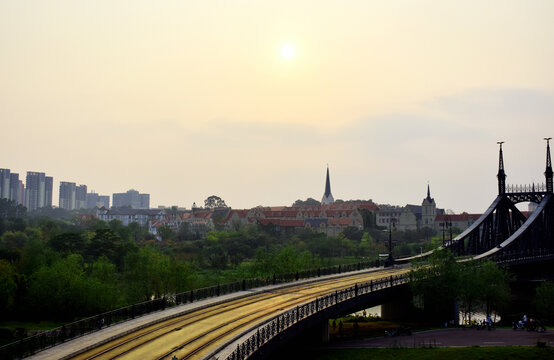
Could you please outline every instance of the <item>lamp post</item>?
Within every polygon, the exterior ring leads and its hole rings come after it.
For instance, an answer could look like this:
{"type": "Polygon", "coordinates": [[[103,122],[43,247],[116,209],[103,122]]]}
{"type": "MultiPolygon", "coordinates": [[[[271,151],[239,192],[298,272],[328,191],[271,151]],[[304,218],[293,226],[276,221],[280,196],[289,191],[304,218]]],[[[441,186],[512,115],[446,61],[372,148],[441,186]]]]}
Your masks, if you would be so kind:
{"type": "Polygon", "coordinates": [[[394,259],[392,253],[392,228],[393,224],[392,215],[392,210],[390,214],[389,227],[389,254],[387,259],[385,262],[385,267],[393,266],[394,262],[394,259]]]}
{"type": "Polygon", "coordinates": [[[452,221],[450,221],[448,222],[449,228],[449,246],[453,245],[452,244],[452,221]]]}
{"type": "Polygon", "coordinates": [[[448,215],[446,215],[442,224],[442,239],[443,247],[447,247],[446,246],[451,244],[452,242],[452,224],[450,220],[448,215]],[[449,242],[446,241],[445,236],[445,232],[447,231],[447,227],[449,230],[449,235],[450,239],[449,242]]]}

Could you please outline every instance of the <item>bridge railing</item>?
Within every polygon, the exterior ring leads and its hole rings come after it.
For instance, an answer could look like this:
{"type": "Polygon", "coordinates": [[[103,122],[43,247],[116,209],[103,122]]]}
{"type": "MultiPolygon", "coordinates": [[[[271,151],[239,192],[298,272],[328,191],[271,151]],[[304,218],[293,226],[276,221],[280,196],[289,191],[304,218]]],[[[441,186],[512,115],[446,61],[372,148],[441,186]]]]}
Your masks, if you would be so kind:
{"type": "Polygon", "coordinates": [[[509,193],[521,193],[542,192],[546,192],[547,188],[545,183],[540,183],[536,184],[532,183],[534,184],[507,184],[506,187],[506,192],[509,193]]]}
{"type": "Polygon", "coordinates": [[[517,250],[511,251],[505,251],[500,253],[493,256],[492,260],[496,262],[499,265],[512,265],[520,263],[525,263],[547,259],[554,258],[554,249],[541,248],[539,249],[529,249],[521,251],[517,250]]]}
{"type": "Polygon", "coordinates": [[[286,330],[313,315],[328,308],[349,300],[361,295],[408,282],[409,278],[408,274],[392,276],[368,282],[357,284],[355,286],[340,290],[291,309],[274,317],[254,331],[252,335],[245,339],[242,343],[238,344],[236,349],[225,360],[242,360],[247,358],[252,355],[270,341],[286,330]]]}
{"type": "Polygon", "coordinates": [[[378,260],[300,271],[293,273],[274,275],[270,277],[249,279],[192,290],[159,298],[110,311],[63,325],[63,326],[34,335],[0,347],[0,359],[10,359],[21,358],[64,342],[99,330],[103,328],[147,314],[183,304],[254,288],[270,285],[285,283],[297,280],[347,272],[381,266],[382,265],[378,260]]]}

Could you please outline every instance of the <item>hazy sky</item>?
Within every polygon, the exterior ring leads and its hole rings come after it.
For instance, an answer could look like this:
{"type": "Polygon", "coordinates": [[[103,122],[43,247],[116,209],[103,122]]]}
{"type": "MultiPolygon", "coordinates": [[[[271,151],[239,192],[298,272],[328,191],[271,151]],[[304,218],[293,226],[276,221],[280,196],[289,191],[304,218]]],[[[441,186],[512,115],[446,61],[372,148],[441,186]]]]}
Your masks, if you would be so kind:
{"type": "Polygon", "coordinates": [[[81,182],[102,195],[134,189],[151,194],[151,206],[201,204],[208,195],[219,195],[233,208],[247,208],[259,205],[289,205],[297,199],[323,196],[326,165],[330,166],[332,193],[337,199],[367,199],[390,204],[422,203],[428,181],[438,206],[458,211],[484,212],[496,194],[497,140],[504,140],[507,183],[544,182],[545,136],[554,136],[554,1],[517,0],[463,1],[283,1],[156,1],[0,0],[0,167],[12,169],[24,178],[26,171],[43,171],[54,178],[54,204],[57,200],[59,181],[81,182]]]}

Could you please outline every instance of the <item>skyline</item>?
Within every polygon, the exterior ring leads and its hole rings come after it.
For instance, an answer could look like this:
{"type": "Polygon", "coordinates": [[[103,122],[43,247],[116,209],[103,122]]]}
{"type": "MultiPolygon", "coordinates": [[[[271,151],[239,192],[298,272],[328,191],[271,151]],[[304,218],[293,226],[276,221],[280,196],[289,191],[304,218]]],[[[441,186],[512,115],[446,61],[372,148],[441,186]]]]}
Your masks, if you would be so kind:
{"type": "Polygon", "coordinates": [[[250,208],[260,205],[291,205],[296,199],[321,198],[324,191],[326,164],[330,167],[332,195],[337,199],[372,199],[377,203],[401,204],[422,202],[428,182],[438,207],[477,214],[485,211],[497,193],[498,141],[504,141],[504,158],[508,184],[544,183],[545,149],[543,138],[554,135],[554,44],[553,1],[491,1],[486,3],[461,1],[408,1],[378,2],[350,1],[346,7],[329,2],[255,1],[152,2],[148,1],[93,2],[58,1],[38,2],[8,0],[0,3],[0,165],[15,172],[42,171],[59,180],[83,184],[103,195],[134,189],[152,194],[152,206],[201,204],[209,195],[219,195],[232,208],[250,208]]]}

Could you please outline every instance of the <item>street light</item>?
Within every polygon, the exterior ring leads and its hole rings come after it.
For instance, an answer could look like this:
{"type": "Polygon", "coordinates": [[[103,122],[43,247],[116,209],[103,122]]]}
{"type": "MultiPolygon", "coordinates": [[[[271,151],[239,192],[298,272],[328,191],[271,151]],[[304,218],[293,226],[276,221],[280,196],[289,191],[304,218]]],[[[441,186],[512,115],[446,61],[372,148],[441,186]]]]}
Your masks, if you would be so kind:
{"type": "Polygon", "coordinates": [[[389,255],[386,261],[385,260],[385,265],[386,267],[391,266],[393,266],[394,262],[394,259],[392,253],[392,227],[394,223],[392,219],[392,210],[391,210],[389,218],[389,255]]]}

